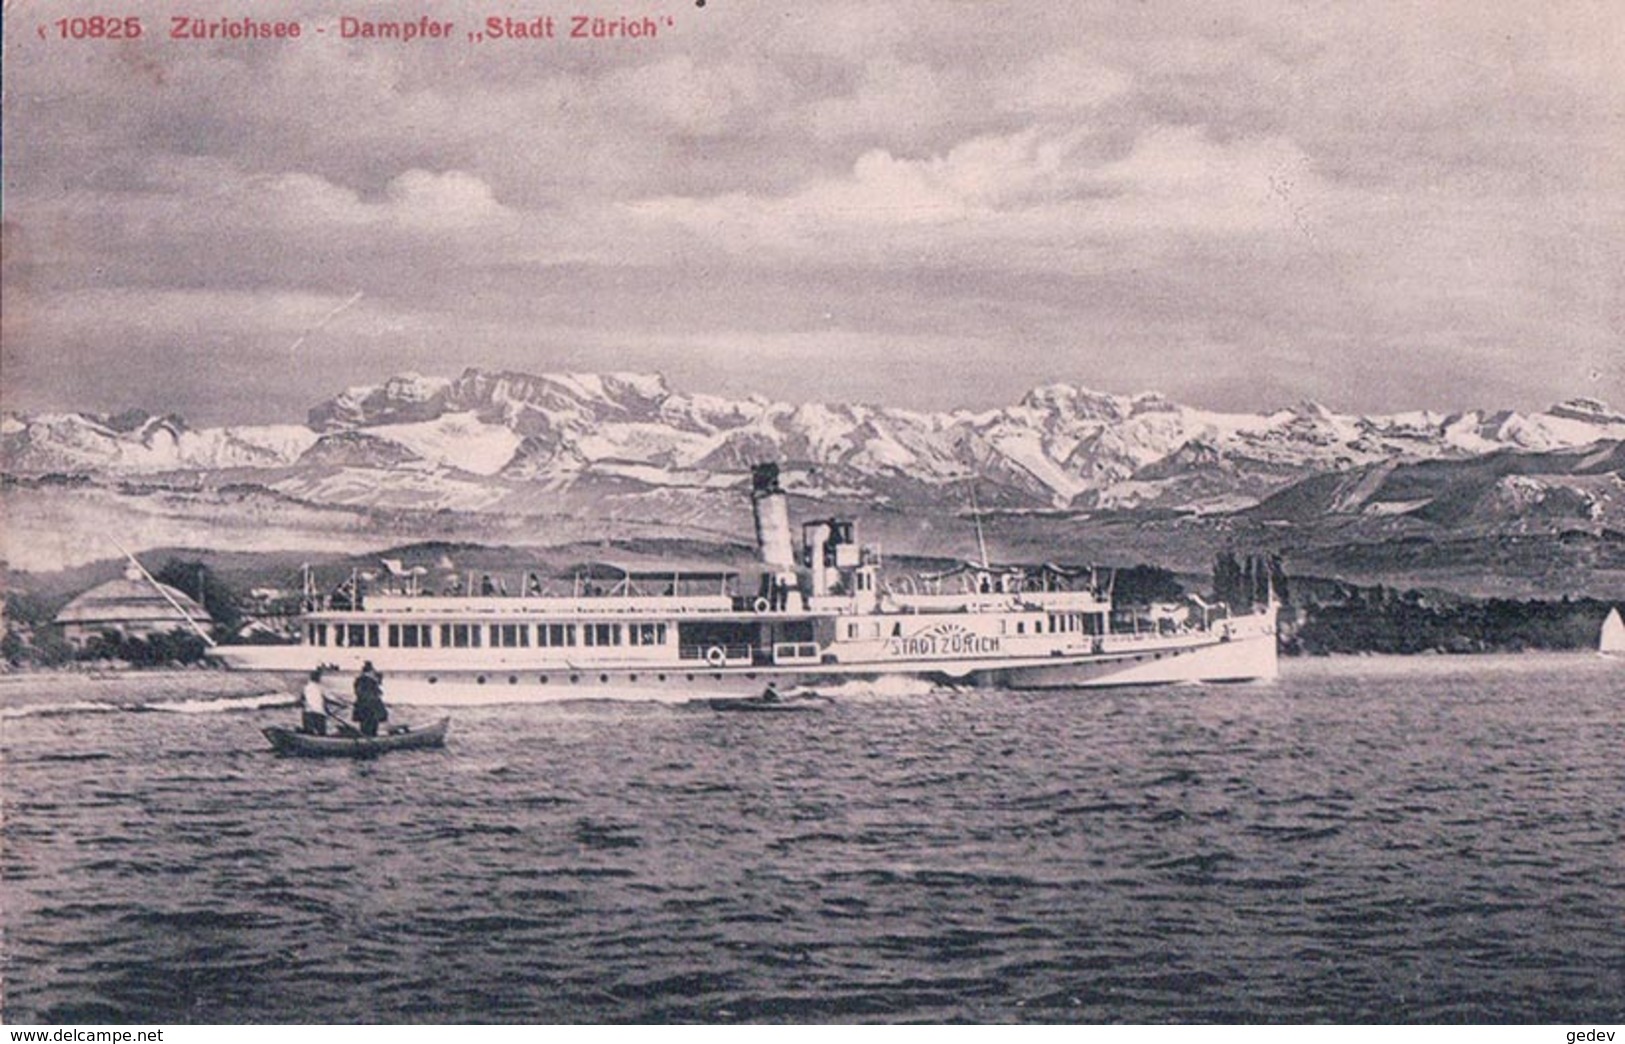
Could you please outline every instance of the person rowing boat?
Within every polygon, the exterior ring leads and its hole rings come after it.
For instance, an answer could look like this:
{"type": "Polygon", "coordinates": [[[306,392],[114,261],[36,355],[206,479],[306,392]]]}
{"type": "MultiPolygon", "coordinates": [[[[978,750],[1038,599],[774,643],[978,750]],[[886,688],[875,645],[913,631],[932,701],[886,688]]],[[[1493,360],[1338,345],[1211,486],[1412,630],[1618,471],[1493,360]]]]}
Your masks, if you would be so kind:
{"type": "Polygon", "coordinates": [[[712,709],[720,711],[789,712],[821,709],[830,701],[815,693],[793,693],[787,697],[780,694],[775,685],[769,683],[763,692],[757,696],[729,698],[714,698],[707,701],[712,709]]]}
{"type": "Polygon", "coordinates": [[[322,684],[324,668],[318,667],[312,670],[301,692],[302,721],[298,731],[303,735],[322,736],[328,735],[329,722],[340,736],[355,737],[361,734],[357,728],[335,713],[335,709],[342,711],[349,710],[349,704],[329,693],[322,684]]]}
{"type": "Polygon", "coordinates": [[[326,706],[326,694],[321,684],[322,671],[320,667],[311,671],[302,691],[302,713],[301,732],[308,735],[326,735],[328,713],[326,706]]]}
{"type": "Polygon", "coordinates": [[[376,737],[381,723],[388,720],[388,711],[382,697],[382,676],[370,661],[366,661],[354,684],[355,702],[352,712],[352,716],[364,737],[376,737]]]}

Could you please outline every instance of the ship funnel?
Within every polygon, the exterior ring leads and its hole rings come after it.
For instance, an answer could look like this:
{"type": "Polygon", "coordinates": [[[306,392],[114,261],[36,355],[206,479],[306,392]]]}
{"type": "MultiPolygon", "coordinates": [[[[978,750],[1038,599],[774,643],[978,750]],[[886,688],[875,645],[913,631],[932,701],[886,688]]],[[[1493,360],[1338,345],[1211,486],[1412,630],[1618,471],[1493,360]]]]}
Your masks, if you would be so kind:
{"type": "Polygon", "coordinates": [[[779,572],[792,572],[795,568],[786,497],[779,483],[779,466],[775,463],[762,463],[752,468],[752,502],[759,553],[764,566],[779,572]]]}

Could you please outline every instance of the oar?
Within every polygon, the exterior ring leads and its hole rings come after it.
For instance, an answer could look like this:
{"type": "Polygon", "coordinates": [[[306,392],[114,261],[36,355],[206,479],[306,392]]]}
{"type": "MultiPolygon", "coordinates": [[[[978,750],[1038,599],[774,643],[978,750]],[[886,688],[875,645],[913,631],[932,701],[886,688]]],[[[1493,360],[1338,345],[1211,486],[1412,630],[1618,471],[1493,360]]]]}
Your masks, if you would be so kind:
{"type": "Polygon", "coordinates": [[[361,731],[354,725],[328,710],[328,706],[335,706],[346,713],[352,709],[352,705],[338,697],[324,690],[324,715],[336,725],[342,738],[361,738],[361,731]]]}
{"type": "Polygon", "coordinates": [[[361,738],[361,733],[359,729],[350,723],[339,717],[330,713],[324,714],[337,727],[342,738],[361,738]]]}
{"type": "MultiPolygon", "coordinates": [[[[360,729],[327,711],[327,716],[336,723],[347,737],[356,738],[362,737],[360,729]]],[[[353,704],[338,697],[326,693],[326,702],[334,705],[344,712],[353,712],[353,704]]],[[[412,731],[412,727],[408,725],[397,725],[388,727],[386,735],[396,735],[412,731]]]]}
{"type": "MultiPolygon", "coordinates": [[[[328,695],[327,700],[347,712],[353,712],[353,703],[334,696],[328,695]]],[[[412,725],[392,725],[385,730],[384,735],[397,735],[412,731],[412,725]]],[[[352,731],[360,732],[352,727],[352,731]]]]}
{"type": "MultiPolygon", "coordinates": [[[[335,705],[342,711],[348,713],[353,712],[353,703],[328,693],[324,690],[325,703],[335,705]]],[[[347,736],[360,737],[361,733],[355,726],[344,721],[330,713],[326,715],[339,724],[347,736]]],[[[387,728],[386,735],[397,735],[412,731],[412,725],[394,725],[387,728]]]]}

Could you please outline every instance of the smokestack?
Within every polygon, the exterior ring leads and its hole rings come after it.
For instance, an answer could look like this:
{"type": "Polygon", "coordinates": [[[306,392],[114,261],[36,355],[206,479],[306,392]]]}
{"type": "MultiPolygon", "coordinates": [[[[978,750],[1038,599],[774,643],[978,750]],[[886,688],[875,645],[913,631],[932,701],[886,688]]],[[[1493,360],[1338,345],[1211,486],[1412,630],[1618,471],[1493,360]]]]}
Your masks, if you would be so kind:
{"type": "Polygon", "coordinates": [[[831,526],[825,522],[808,525],[804,530],[804,542],[807,549],[812,581],[812,595],[820,597],[828,595],[830,586],[829,577],[830,571],[825,562],[826,549],[831,533],[831,526]]]}
{"type": "Polygon", "coordinates": [[[752,503],[759,551],[763,565],[778,572],[793,572],[795,568],[786,496],[779,484],[779,466],[775,463],[762,463],[752,467],[752,503]]]}

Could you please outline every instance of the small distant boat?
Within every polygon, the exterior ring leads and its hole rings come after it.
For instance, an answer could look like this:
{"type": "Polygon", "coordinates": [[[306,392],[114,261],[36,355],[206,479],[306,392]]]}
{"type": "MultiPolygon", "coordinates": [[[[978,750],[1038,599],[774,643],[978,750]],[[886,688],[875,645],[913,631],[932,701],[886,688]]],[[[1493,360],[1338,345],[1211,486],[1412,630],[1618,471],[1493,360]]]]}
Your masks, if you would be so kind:
{"type": "Polygon", "coordinates": [[[1625,622],[1617,608],[1612,608],[1605,620],[1600,631],[1598,651],[1604,656],[1625,657],[1625,622]]]}
{"type": "Polygon", "coordinates": [[[769,713],[792,712],[820,709],[828,702],[825,698],[813,695],[782,696],[772,691],[753,697],[731,698],[714,698],[707,701],[711,709],[718,711],[756,713],[769,713]]]}
{"type": "Polygon", "coordinates": [[[402,726],[373,738],[356,735],[311,735],[292,728],[273,726],[262,730],[277,753],[291,756],[365,758],[392,751],[443,747],[449,724],[449,716],[422,727],[402,726]]]}

